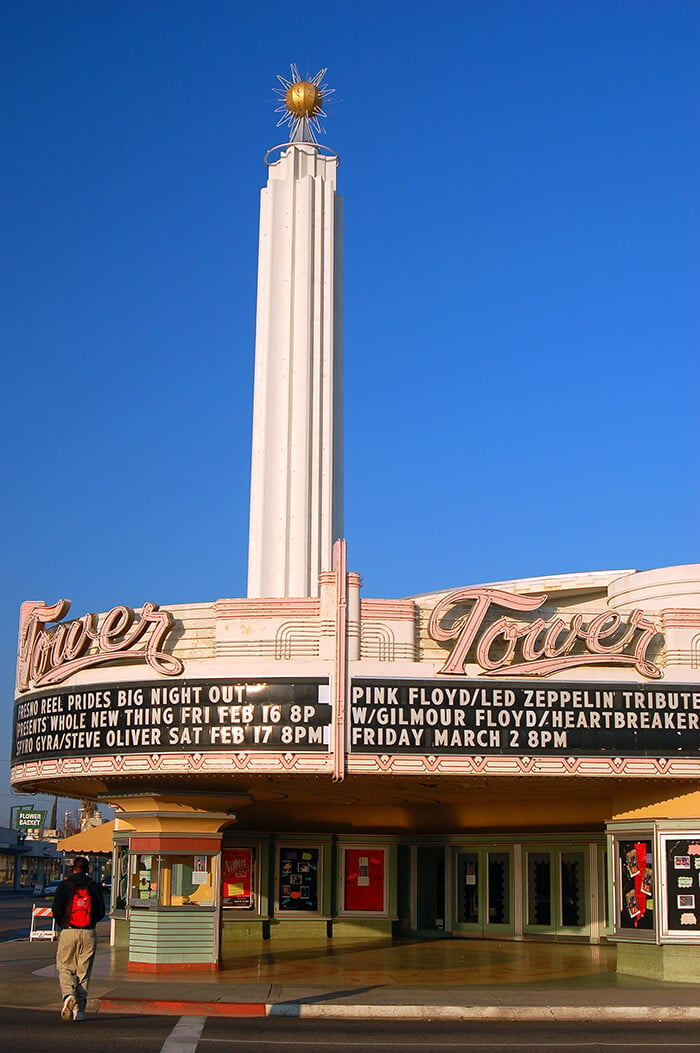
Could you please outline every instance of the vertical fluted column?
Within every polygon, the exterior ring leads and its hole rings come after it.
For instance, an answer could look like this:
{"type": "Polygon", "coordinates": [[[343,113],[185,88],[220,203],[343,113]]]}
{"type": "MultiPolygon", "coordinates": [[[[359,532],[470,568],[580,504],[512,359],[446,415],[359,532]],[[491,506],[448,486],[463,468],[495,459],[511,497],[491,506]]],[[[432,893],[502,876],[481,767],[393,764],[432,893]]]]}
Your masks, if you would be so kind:
{"type": "Polygon", "coordinates": [[[278,161],[270,165],[268,183],[261,198],[248,580],[248,596],[318,596],[318,574],[331,569],[333,541],[342,534],[342,202],[336,193],[336,156],[324,156],[316,145],[305,143],[286,148],[278,161]]]}

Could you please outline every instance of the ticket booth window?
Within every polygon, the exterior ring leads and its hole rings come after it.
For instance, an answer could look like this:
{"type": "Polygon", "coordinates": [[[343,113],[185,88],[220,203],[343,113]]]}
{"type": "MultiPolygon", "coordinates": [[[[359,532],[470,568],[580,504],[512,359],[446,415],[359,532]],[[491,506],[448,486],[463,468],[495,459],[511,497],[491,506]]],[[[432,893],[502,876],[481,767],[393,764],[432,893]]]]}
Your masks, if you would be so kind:
{"type": "Polygon", "coordinates": [[[146,854],[139,854],[134,857],[134,867],[132,871],[130,901],[132,905],[147,906],[152,903],[156,905],[158,901],[160,882],[160,865],[161,857],[151,853],[146,854]]]}
{"type": "Polygon", "coordinates": [[[215,903],[213,870],[214,866],[214,856],[202,854],[136,853],[133,859],[130,902],[132,907],[213,907],[215,903]]]}

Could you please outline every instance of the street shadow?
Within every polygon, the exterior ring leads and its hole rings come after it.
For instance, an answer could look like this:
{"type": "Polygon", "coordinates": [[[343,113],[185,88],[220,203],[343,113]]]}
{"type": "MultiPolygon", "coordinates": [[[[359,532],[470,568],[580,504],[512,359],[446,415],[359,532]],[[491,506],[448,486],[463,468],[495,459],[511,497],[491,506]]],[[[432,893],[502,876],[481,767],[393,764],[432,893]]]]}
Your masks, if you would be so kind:
{"type": "Polygon", "coordinates": [[[300,1015],[301,1006],[307,1005],[329,1003],[335,1004],[343,998],[352,998],[379,989],[382,985],[374,985],[366,987],[359,987],[340,991],[336,990],[312,996],[308,996],[271,1004],[269,1016],[296,1017],[300,1015]]]}

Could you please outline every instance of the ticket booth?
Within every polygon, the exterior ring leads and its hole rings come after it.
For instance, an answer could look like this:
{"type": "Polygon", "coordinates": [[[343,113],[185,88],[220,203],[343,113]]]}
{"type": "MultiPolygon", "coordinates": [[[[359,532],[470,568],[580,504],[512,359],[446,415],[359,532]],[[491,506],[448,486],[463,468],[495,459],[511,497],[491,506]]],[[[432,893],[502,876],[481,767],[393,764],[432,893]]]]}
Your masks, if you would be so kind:
{"type": "Polygon", "coordinates": [[[221,811],[223,800],[212,795],[175,800],[153,794],[120,799],[113,858],[112,917],[112,944],[128,948],[128,970],[138,972],[215,972],[220,966],[221,858],[222,830],[236,820],[232,811],[221,811]]]}

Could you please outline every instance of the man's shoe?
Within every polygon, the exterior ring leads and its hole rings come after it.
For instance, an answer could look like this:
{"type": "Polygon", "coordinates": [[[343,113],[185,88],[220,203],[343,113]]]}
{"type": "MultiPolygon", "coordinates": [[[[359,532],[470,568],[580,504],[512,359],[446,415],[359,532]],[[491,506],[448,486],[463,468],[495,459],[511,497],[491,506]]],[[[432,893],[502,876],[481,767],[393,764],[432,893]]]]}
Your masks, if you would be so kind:
{"type": "Polygon", "coordinates": [[[60,1015],[62,1020],[69,1021],[73,1019],[74,1010],[77,1006],[75,995],[69,994],[64,997],[60,1015]]]}
{"type": "Polygon", "coordinates": [[[84,1021],[85,1017],[84,1011],[76,1005],[73,1009],[72,1016],[73,1021],[84,1021]]]}

